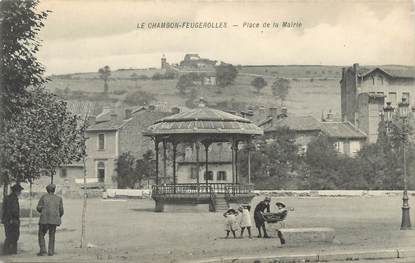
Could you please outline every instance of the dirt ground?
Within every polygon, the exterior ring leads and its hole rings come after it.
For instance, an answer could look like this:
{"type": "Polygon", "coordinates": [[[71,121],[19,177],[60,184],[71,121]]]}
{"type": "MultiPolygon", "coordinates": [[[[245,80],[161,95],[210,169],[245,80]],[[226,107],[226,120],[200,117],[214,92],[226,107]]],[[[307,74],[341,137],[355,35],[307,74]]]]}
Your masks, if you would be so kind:
{"type": "MultiPolygon", "coordinates": [[[[291,197],[279,198],[273,197],[271,202],[282,201],[295,210],[289,213],[286,226],[290,228],[309,227],[333,227],[336,231],[336,238],[333,244],[312,243],[304,244],[289,244],[281,246],[278,238],[266,239],[257,239],[257,229],[253,229],[253,239],[224,239],[223,218],[222,213],[153,213],[154,205],[153,200],[110,200],[94,199],[88,200],[87,229],[86,237],[89,248],[80,250],[82,200],[64,199],[65,213],[62,224],[56,235],[56,255],[52,257],[37,257],[38,248],[37,241],[37,217],[34,221],[30,232],[27,219],[23,219],[19,244],[20,251],[18,255],[1,258],[6,262],[60,262],[64,261],[75,262],[83,261],[94,262],[110,261],[115,262],[174,262],[224,256],[245,255],[305,253],[321,251],[360,250],[380,248],[410,248],[415,246],[415,231],[400,231],[401,209],[402,200],[398,197],[342,197],[305,198],[291,197]]],[[[4,228],[0,232],[0,239],[4,241],[4,228]]],[[[264,197],[258,197],[253,200],[254,205],[264,197]]],[[[411,218],[415,220],[414,208],[411,208],[411,218]]],[[[22,206],[28,205],[22,200],[22,206]]],[[[411,197],[412,204],[415,197],[411,197]]]]}

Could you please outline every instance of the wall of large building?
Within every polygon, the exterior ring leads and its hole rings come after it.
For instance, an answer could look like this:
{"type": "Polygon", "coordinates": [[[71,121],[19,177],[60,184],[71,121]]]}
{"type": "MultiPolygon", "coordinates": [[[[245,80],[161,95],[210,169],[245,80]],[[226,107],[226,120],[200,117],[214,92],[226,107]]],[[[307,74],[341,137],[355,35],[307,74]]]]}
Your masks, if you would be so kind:
{"type": "Polygon", "coordinates": [[[113,178],[116,174],[115,167],[116,169],[116,160],[118,157],[119,152],[117,140],[118,140],[118,132],[114,131],[107,131],[103,132],[88,132],[87,135],[88,139],[86,144],[88,155],[86,160],[87,178],[98,178],[98,163],[100,162],[104,163],[105,170],[105,174],[104,183],[106,188],[111,188],[116,187],[116,183],[114,182],[113,178]],[[98,138],[99,134],[104,134],[105,138],[105,145],[103,150],[98,149],[98,138]]]}
{"type": "MultiPolygon", "coordinates": [[[[210,183],[232,183],[232,163],[224,163],[222,164],[209,164],[208,169],[213,172],[213,180],[209,180],[210,183]],[[226,180],[219,180],[218,176],[219,172],[226,172],[226,180]]],[[[198,180],[196,176],[197,167],[195,163],[179,163],[177,167],[177,183],[194,183],[198,180]],[[192,171],[192,168],[196,170],[192,171]]],[[[199,172],[199,178],[200,182],[205,182],[204,176],[205,170],[205,164],[201,162],[199,172]]]]}
{"type": "Polygon", "coordinates": [[[355,114],[357,107],[357,97],[356,76],[356,72],[354,68],[343,69],[343,77],[341,83],[341,112],[343,121],[348,121],[354,124],[355,122],[355,114]]]}

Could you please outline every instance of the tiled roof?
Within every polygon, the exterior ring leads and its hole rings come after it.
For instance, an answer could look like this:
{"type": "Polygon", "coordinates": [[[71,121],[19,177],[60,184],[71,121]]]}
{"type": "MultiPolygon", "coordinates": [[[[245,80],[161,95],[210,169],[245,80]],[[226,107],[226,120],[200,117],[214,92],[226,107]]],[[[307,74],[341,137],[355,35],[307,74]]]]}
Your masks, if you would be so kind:
{"type": "Polygon", "coordinates": [[[388,66],[380,67],[369,67],[363,66],[365,67],[360,67],[358,73],[361,76],[365,76],[371,73],[376,70],[380,70],[393,77],[410,78],[415,78],[415,68],[413,67],[386,67],[388,66]]]}
{"type": "Polygon", "coordinates": [[[89,127],[88,127],[87,131],[91,132],[94,131],[114,131],[120,129],[123,125],[129,121],[130,120],[121,120],[115,119],[117,120],[110,120],[94,124],[89,127]]]}
{"type": "Polygon", "coordinates": [[[223,111],[202,106],[185,112],[179,113],[156,121],[153,125],[149,126],[145,134],[148,135],[175,134],[207,134],[205,133],[214,134],[212,133],[221,134],[246,134],[259,135],[263,134],[263,130],[249,120],[223,111]]]}
{"type": "Polygon", "coordinates": [[[278,128],[287,127],[291,130],[296,131],[317,131],[321,130],[320,122],[318,120],[311,116],[287,116],[289,117],[282,118],[274,121],[272,118],[266,120],[259,125],[262,126],[267,123],[271,121],[271,126],[264,129],[264,132],[269,132],[276,131],[278,128]]]}
{"type": "Polygon", "coordinates": [[[349,122],[323,122],[321,123],[322,131],[325,133],[330,137],[335,138],[340,138],[359,139],[364,139],[367,137],[366,134],[361,131],[355,127],[349,122]]]}

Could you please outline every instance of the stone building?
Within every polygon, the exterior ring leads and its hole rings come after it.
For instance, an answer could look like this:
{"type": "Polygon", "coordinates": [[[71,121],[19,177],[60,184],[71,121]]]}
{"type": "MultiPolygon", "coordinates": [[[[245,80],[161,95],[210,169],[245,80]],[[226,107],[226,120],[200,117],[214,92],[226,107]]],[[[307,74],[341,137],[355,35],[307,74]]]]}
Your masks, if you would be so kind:
{"type": "Polygon", "coordinates": [[[415,72],[413,67],[394,66],[376,67],[360,67],[359,64],[355,64],[351,67],[345,67],[342,71],[342,78],[340,82],[341,92],[341,113],[343,121],[348,121],[367,134],[369,143],[376,142],[378,125],[380,121],[380,113],[388,101],[391,102],[393,107],[397,108],[397,104],[405,98],[413,108],[415,104],[415,72]]]}
{"type": "Polygon", "coordinates": [[[87,176],[90,183],[97,183],[106,188],[117,188],[114,178],[116,175],[116,160],[122,153],[129,152],[137,158],[140,159],[145,152],[153,149],[151,140],[147,137],[144,137],[141,132],[148,126],[157,120],[172,114],[172,112],[159,111],[154,107],[141,107],[134,109],[126,109],[124,115],[120,116],[113,110],[108,110],[97,116],[95,123],[90,126],[87,131],[87,135],[88,139],[86,143],[88,157],[86,163],[87,176]]]}
{"type": "Polygon", "coordinates": [[[266,139],[271,140],[281,131],[281,128],[287,128],[295,135],[295,142],[299,148],[299,154],[303,154],[307,151],[308,145],[312,140],[321,134],[328,136],[333,142],[335,147],[339,153],[344,154],[351,157],[355,156],[365,143],[367,138],[367,135],[349,122],[340,122],[335,120],[332,115],[331,110],[324,119],[325,120],[320,121],[311,116],[297,116],[288,114],[286,107],[279,110],[276,108],[270,108],[268,118],[258,125],[264,129],[264,135],[266,139]]]}
{"type": "Polygon", "coordinates": [[[191,68],[204,69],[209,69],[213,68],[216,64],[217,61],[204,58],[202,58],[197,54],[186,54],[184,58],[180,63],[180,67],[183,68],[188,68],[193,69],[191,68]]]}

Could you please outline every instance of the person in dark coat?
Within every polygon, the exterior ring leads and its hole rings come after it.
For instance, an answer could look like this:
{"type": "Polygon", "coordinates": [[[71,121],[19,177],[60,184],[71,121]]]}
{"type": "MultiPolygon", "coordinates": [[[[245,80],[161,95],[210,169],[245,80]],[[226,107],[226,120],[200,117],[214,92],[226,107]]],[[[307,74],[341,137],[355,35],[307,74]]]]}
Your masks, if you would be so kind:
{"type": "Polygon", "coordinates": [[[256,227],[258,230],[259,235],[257,236],[260,238],[262,237],[261,230],[262,227],[264,233],[263,237],[265,238],[269,238],[268,233],[267,235],[265,224],[265,220],[263,214],[265,211],[266,210],[269,214],[270,210],[270,203],[271,199],[269,197],[265,197],[265,199],[256,205],[254,212],[254,219],[256,227]]]}
{"type": "Polygon", "coordinates": [[[5,234],[5,238],[3,250],[3,254],[7,255],[8,254],[17,254],[17,244],[20,234],[20,210],[18,197],[23,189],[20,184],[16,184],[11,187],[11,192],[8,196],[4,198],[3,202],[2,211],[2,218],[1,222],[4,224],[5,234]]]}
{"type": "Polygon", "coordinates": [[[49,235],[48,256],[53,256],[55,252],[54,250],[55,242],[55,237],[56,227],[61,224],[61,218],[64,214],[63,203],[62,198],[54,194],[56,187],[54,184],[49,184],[46,188],[48,194],[44,194],[40,199],[37,206],[37,210],[40,214],[39,225],[38,238],[40,251],[37,255],[42,256],[46,254],[45,236],[48,231],[49,235]]]}

